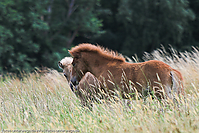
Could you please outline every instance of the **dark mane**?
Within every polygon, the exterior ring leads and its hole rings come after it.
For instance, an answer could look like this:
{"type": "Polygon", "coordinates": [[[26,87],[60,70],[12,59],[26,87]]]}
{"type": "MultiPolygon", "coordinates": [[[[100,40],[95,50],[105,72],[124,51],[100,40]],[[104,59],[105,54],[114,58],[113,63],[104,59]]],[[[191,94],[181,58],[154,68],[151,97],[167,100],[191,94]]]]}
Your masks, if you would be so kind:
{"type": "Polygon", "coordinates": [[[96,46],[91,44],[85,43],[81,44],[78,44],[80,45],[73,47],[70,51],[70,53],[74,56],[75,53],[86,52],[93,52],[97,53],[102,56],[109,59],[113,59],[123,62],[125,62],[125,58],[120,54],[118,54],[118,53],[108,49],[106,49],[100,46],[96,46]]]}

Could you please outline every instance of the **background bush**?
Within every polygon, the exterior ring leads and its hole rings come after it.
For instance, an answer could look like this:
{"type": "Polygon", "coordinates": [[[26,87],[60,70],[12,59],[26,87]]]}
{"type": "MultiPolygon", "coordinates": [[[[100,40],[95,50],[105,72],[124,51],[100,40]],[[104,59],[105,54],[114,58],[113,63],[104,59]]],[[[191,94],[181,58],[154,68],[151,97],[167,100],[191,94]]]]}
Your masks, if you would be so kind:
{"type": "Polygon", "coordinates": [[[198,36],[199,32],[198,19],[198,14],[199,1],[195,0],[155,0],[151,1],[141,0],[114,0],[110,1],[104,0],[61,0],[57,1],[53,0],[2,0],[0,4],[0,73],[26,71],[30,71],[37,67],[48,66],[46,67],[57,68],[57,62],[65,56],[69,56],[68,51],[71,47],[83,42],[98,44],[120,52],[129,57],[136,54],[140,57],[143,55],[144,51],[149,52],[157,48],[162,44],[167,48],[169,43],[174,48],[180,51],[191,50],[191,46],[199,46],[199,41],[198,36]]]}

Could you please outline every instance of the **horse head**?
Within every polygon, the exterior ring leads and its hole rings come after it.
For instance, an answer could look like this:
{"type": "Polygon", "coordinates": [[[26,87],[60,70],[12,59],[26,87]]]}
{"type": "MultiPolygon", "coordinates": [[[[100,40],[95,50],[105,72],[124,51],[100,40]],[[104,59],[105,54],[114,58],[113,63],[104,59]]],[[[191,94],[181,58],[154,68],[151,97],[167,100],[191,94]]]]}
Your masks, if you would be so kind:
{"type": "Polygon", "coordinates": [[[59,69],[60,67],[63,71],[64,75],[66,78],[68,82],[69,82],[71,78],[72,64],[71,64],[73,59],[71,58],[73,57],[66,57],[64,58],[60,61],[58,63],[59,69]]]}
{"type": "Polygon", "coordinates": [[[71,76],[73,67],[72,64],[73,58],[71,57],[66,57],[64,58],[60,61],[58,63],[59,69],[60,67],[63,71],[63,73],[69,84],[72,91],[74,92],[74,88],[75,86],[75,89],[77,89],[77,85],[74,86],[74,85],[70,82],[71,80],[71,76]]]}
{"type": "Polygon", "coordinates": [[[80,80],[81,80],[84,75],[88,70],[85,63],[83,56],[81,53],[80,51],[80,53],[76,53],[69,51],[73,58],[72,64],[73,68],[72,66],[71,76],[71,80],[70,80],[72,84],[72,85],[76,86],[78,85],[80,80]]]}

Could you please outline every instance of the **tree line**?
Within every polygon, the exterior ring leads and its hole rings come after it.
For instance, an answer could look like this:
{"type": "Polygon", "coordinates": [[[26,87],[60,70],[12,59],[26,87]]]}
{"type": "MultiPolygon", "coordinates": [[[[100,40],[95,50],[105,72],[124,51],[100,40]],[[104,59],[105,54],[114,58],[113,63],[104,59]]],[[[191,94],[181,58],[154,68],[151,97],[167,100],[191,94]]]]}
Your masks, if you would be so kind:
{"type": "Polygon", "coordinates": [[[98,44],[110,48],[130,57],[136,53],[140,58],[145,51],[150,52],[155,49],[160,47],[161,43],[166,49],[170,45],[179,51],[190,50],[192,46],[199,46],[199,27],[198,23],[199,19],[199,0],[116,0],[109,1],[105,0],[35,0],[0,0],[0,73],[12,72],[29,71],[33,70],[36,67],[40,67],[44,66],[52,68],[57,68],[57,62],[65,56],[69,56],[68,49],[80,43],[87,43],[98,44]]]}

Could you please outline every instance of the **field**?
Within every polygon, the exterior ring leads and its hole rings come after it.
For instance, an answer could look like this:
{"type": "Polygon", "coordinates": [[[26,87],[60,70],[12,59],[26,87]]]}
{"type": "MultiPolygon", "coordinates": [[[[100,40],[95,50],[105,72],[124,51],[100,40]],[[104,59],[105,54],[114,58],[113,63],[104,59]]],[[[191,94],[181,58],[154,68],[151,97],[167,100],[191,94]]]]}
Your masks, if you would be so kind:
{"type": "Polygon", "coordinates": [[[146,101],[142,100],[132,100],[129,108],[122,99],[121,102],[115,102],[107,104],[95,104],[92,111],[82,107],[79,100],[70,89],[64,76],[55,70],[51,70],[45,74],[34,73],[24,74],[22,79],[15,77],[7,76],[3,79],[1,77],[0,86],[0,129],[5,131],[12,130],[38,130],[45,131],[55,131],[88,132],[98,133],[105,132],[117,133],[124,132],[144,132],[142,133],[150,132],[154,133],[163,132],[175,132],[179,133],[184,132],[196,133],[199,132],[199,53],[194,47],[192,52],[177,53],[172,48],[169,55],[164,49],[160,50],[155,50],[152,54],[146,53],[144,56],[146,60],[154,59],[163,61],[181,72],[184,78],[185,94],[185,98],[176,99],[180,102],[178,107],[171,101],[167,101],[167,105],[161,103],[148,97],[146,101]]]}

